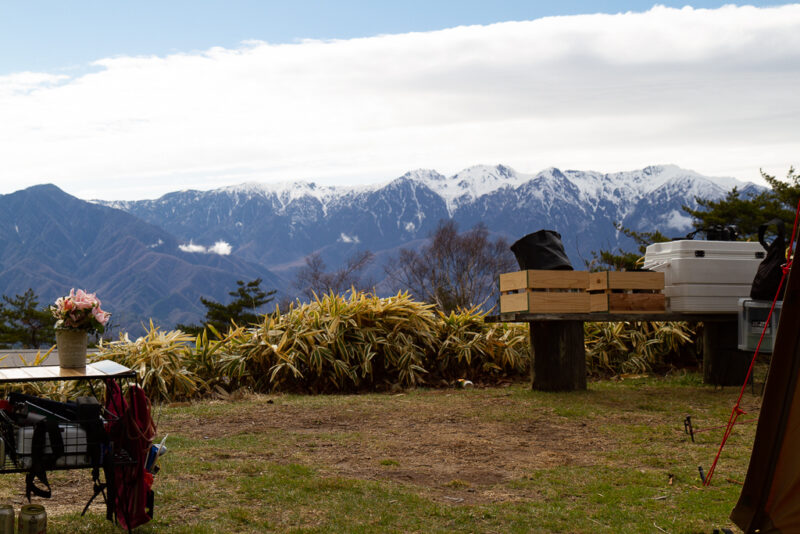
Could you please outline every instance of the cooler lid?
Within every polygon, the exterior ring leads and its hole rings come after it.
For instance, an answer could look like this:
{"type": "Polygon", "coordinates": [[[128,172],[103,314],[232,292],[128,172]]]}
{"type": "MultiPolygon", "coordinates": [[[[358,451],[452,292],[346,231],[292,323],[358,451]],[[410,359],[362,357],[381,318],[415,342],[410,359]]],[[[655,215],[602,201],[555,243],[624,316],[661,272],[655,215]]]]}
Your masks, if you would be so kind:
{"type": "Polygon", "coordinates": [[[765,258],[766,252],[759,242],[731,241],[683,240],[669,242],[655,243],[647,246],[644,261],[644,268],[651,269],[658,265],[668,262],[673,259],[704,258],[709,258],[739,260],[758,260],[759,262],[765,258]]]}

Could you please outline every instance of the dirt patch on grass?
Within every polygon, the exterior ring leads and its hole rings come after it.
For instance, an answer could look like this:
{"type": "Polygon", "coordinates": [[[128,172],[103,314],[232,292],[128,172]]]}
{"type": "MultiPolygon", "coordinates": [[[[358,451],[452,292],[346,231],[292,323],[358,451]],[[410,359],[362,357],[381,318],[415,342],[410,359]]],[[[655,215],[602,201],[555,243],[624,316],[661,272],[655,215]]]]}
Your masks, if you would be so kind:
{"type": "Polygon", "coordinates": [[[493,502],[530,497],[523,491],[498,490],[498,486],[510,480],[521,478],[534,469],[568,465],[589,466],[599,462],[598,453],[617,446],[615,442],[595,432],[587,422],[555,416],[549,409],[535,409],[506,418],[510,399],[503,396],[481,396],[436,391],[426,393],[424,402],[417,396],[400,395],[371,404],[361,400],[331,403],[323,409],[278,398],[243,404],[242,412],[232,411],[223,417],[176,414],[163,421],[159,431],[180,434],[200,440],[267,432],[290,437],[291,444],[265,452],[271,461],[310,464],[331,475],[370,480],[391,480],[416,486],[452,502],[493,502]],[[429,396],[441,397],[431,404],[429,396]],[[491,416],[496,411],[500,418],[491,416]]]}
{"type": "MultiPolygon", "coordinates": [[[[174,408],[156,408],[153,415],[159,419],[158,437],[168,434],[195,441],[192,455],[212,468],[191,473],[192,485],[214,487],[221,474],[214,466],[230,461],[225,467],[243,475],[263,462],[312,466],[325,476],[396,482],[443,503],[456,504],[488,503],[541,498],[539,487],[519,482],[541,469],[569,466],[608,466],[613,452],[630,445],[604,429],[608,424],[647,425],[663,423],[663,414],[631,409],[588,409],[613,400],[598,394],[573,394],[562,403],[557,396],[538,399],[519,394],[519,385],[511,389],[464,390],[436,390],[393,395],[364,395],[317,397],[279,396],[250,396],[234,402],[210,401],[174,408]],[[216,444],[216,439],[226,439],[226,444],[216,444]]],[[[51,515],[80,511],[93,492],[89,470],[52,473],[53,498],[42,501],[51,515]]],[[[19,507],[24,501],[24,477],[4,476],[0,496],[19,507]]],[[[629,392],[635,401],[650,401],[648,392],[629,392]]],[[[101,498],[91,508],[96,514],[105,512],[101,498]]],[[[186,473],[171,472],[161,476],[182,477],[186,473]]]]}
{"type": "MultiPolygon", "coordinates": [[[[47,514],[55,516],[70,513],[80,513],[93,495],[93,488],[90,470],[71,470],[47,473],[52,491],[52,498],[44,499],[33,496],[31,502],[45,505],[47,514]]],[[[23,505],[29,503],[25,497],[25,474],[7,474],[2,476],[0,492],[0,501],[12,504],[17,512],[23,505]]],[[[97,496],[89,507],[89,511],[99,514],[105,514],[105,504],[102,496],[97,496]]]]}

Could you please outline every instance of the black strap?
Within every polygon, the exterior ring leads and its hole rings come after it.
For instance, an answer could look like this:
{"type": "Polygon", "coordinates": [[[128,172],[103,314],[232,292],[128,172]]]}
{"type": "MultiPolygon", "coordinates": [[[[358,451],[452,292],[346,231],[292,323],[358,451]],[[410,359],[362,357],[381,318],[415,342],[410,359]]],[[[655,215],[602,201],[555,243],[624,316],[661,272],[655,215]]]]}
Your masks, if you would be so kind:
{"type": "Polygon", "coordinates": [[[154,514],[154,492],[152,489],[148,489],[146,497],[146,513],[149,518],[153,520],[154,514]]]}
{"type": "Polygon", "coordinates": [[[47,477],[46,471],[53,468],[57,459],[64,455],[64,447],[59,428],[58,423],[52,420],[42,419],[33,426],[33,433],[31,447],[31,466],[26,476],[26,498],[31,502],[31,494],[44,498],[50,498],[52,494],[47,477]],[[36,485],[37,478],[47,489],[42,489],[36,485]],[[52,453],[46,453],[47,438],[51,448],[52,453]]]}
{"type": "Polygon", "coordinates": [[[771,225],[775,225],[778,231],[776,239],[783,243],[785,242],[785,224],[783,220],[778,218],[774,218],[768,222],[759,226],[758,233],[758,238],[759,242],[765,250],[770,250],[770,245],[765,242],[765,237],[766,231],[771,225]]]}
{"type": "Polygon", "coordinates": [[[103,456],[102,467],[105,479],[105,485],[108,489],[107,495],[104,495],[106,502],[106,518],[113,523],[116,516],[116,501],[117,497],[116,492],[115,467],[114,454],[114,448],[112,443],[107,443],[103,448],[103,456]]]}
{"type": "Polygon", "coordinates": [[[95,419],[81,422],[81,426],[86,433],[87,453],[90,458],[93,470],[92,474],[93,478],[99,477],[99,470],[101,466],[101,452],[102,446],[108,444],[108,438],[101,420],[99,416],[95,419]]]}
{"type": "Polygon", "coordinates": [[[26,474],[26,497],[30,503],[32,494],[42,498],[51,498],[52,492],[47,477],[46,472],[42,471],[41,473],[37,474],[31,471],[26,474]],[[45,486],[45,489],[39,488],[36,484],[36,478],[45,486]]]}

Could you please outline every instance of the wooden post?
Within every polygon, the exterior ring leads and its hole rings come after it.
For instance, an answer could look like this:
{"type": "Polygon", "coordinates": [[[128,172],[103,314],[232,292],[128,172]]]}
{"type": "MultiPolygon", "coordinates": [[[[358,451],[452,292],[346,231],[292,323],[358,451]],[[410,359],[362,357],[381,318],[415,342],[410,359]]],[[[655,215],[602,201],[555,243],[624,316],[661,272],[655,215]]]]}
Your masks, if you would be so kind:
{"type": "Polygon", "coordinates": [[[532,367],[533,371],[532,386],[533,390],[548,391],[570,391],[586,389],[586,369],[583,321],[566,320],[564,321],[549,321],[529,322],[533,362],[532,367]]]}
{"type": "Polygon", "coordinates": [[[750,363],[752,352],[738,351],[737,321],[704,322],[702,338],[703,348],[703,383],[721,386],[742,386],[750,363]]]}

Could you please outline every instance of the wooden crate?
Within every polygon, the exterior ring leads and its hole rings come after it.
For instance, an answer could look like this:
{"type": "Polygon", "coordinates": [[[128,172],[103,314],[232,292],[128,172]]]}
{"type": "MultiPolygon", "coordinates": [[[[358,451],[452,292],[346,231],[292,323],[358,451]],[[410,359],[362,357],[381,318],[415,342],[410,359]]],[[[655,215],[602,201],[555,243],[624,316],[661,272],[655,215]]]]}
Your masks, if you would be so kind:
{"type": "Polygon", "coordinates": [[[526,270],[516,272],[501,274],[499,282],[500,288],[500,313],[518,312],[539,313],[587,313],[589,309],[588,278],[589,273],[585,271],[526,270]]]}
{"type": "Polygon", "coordinates": [[[590,312],[596,312],[623,313],[628,312],[653,313],[665,312],[666,302],[664,292],[664,272],[614,272],[599,272],[589,273],[590,312]]]}

